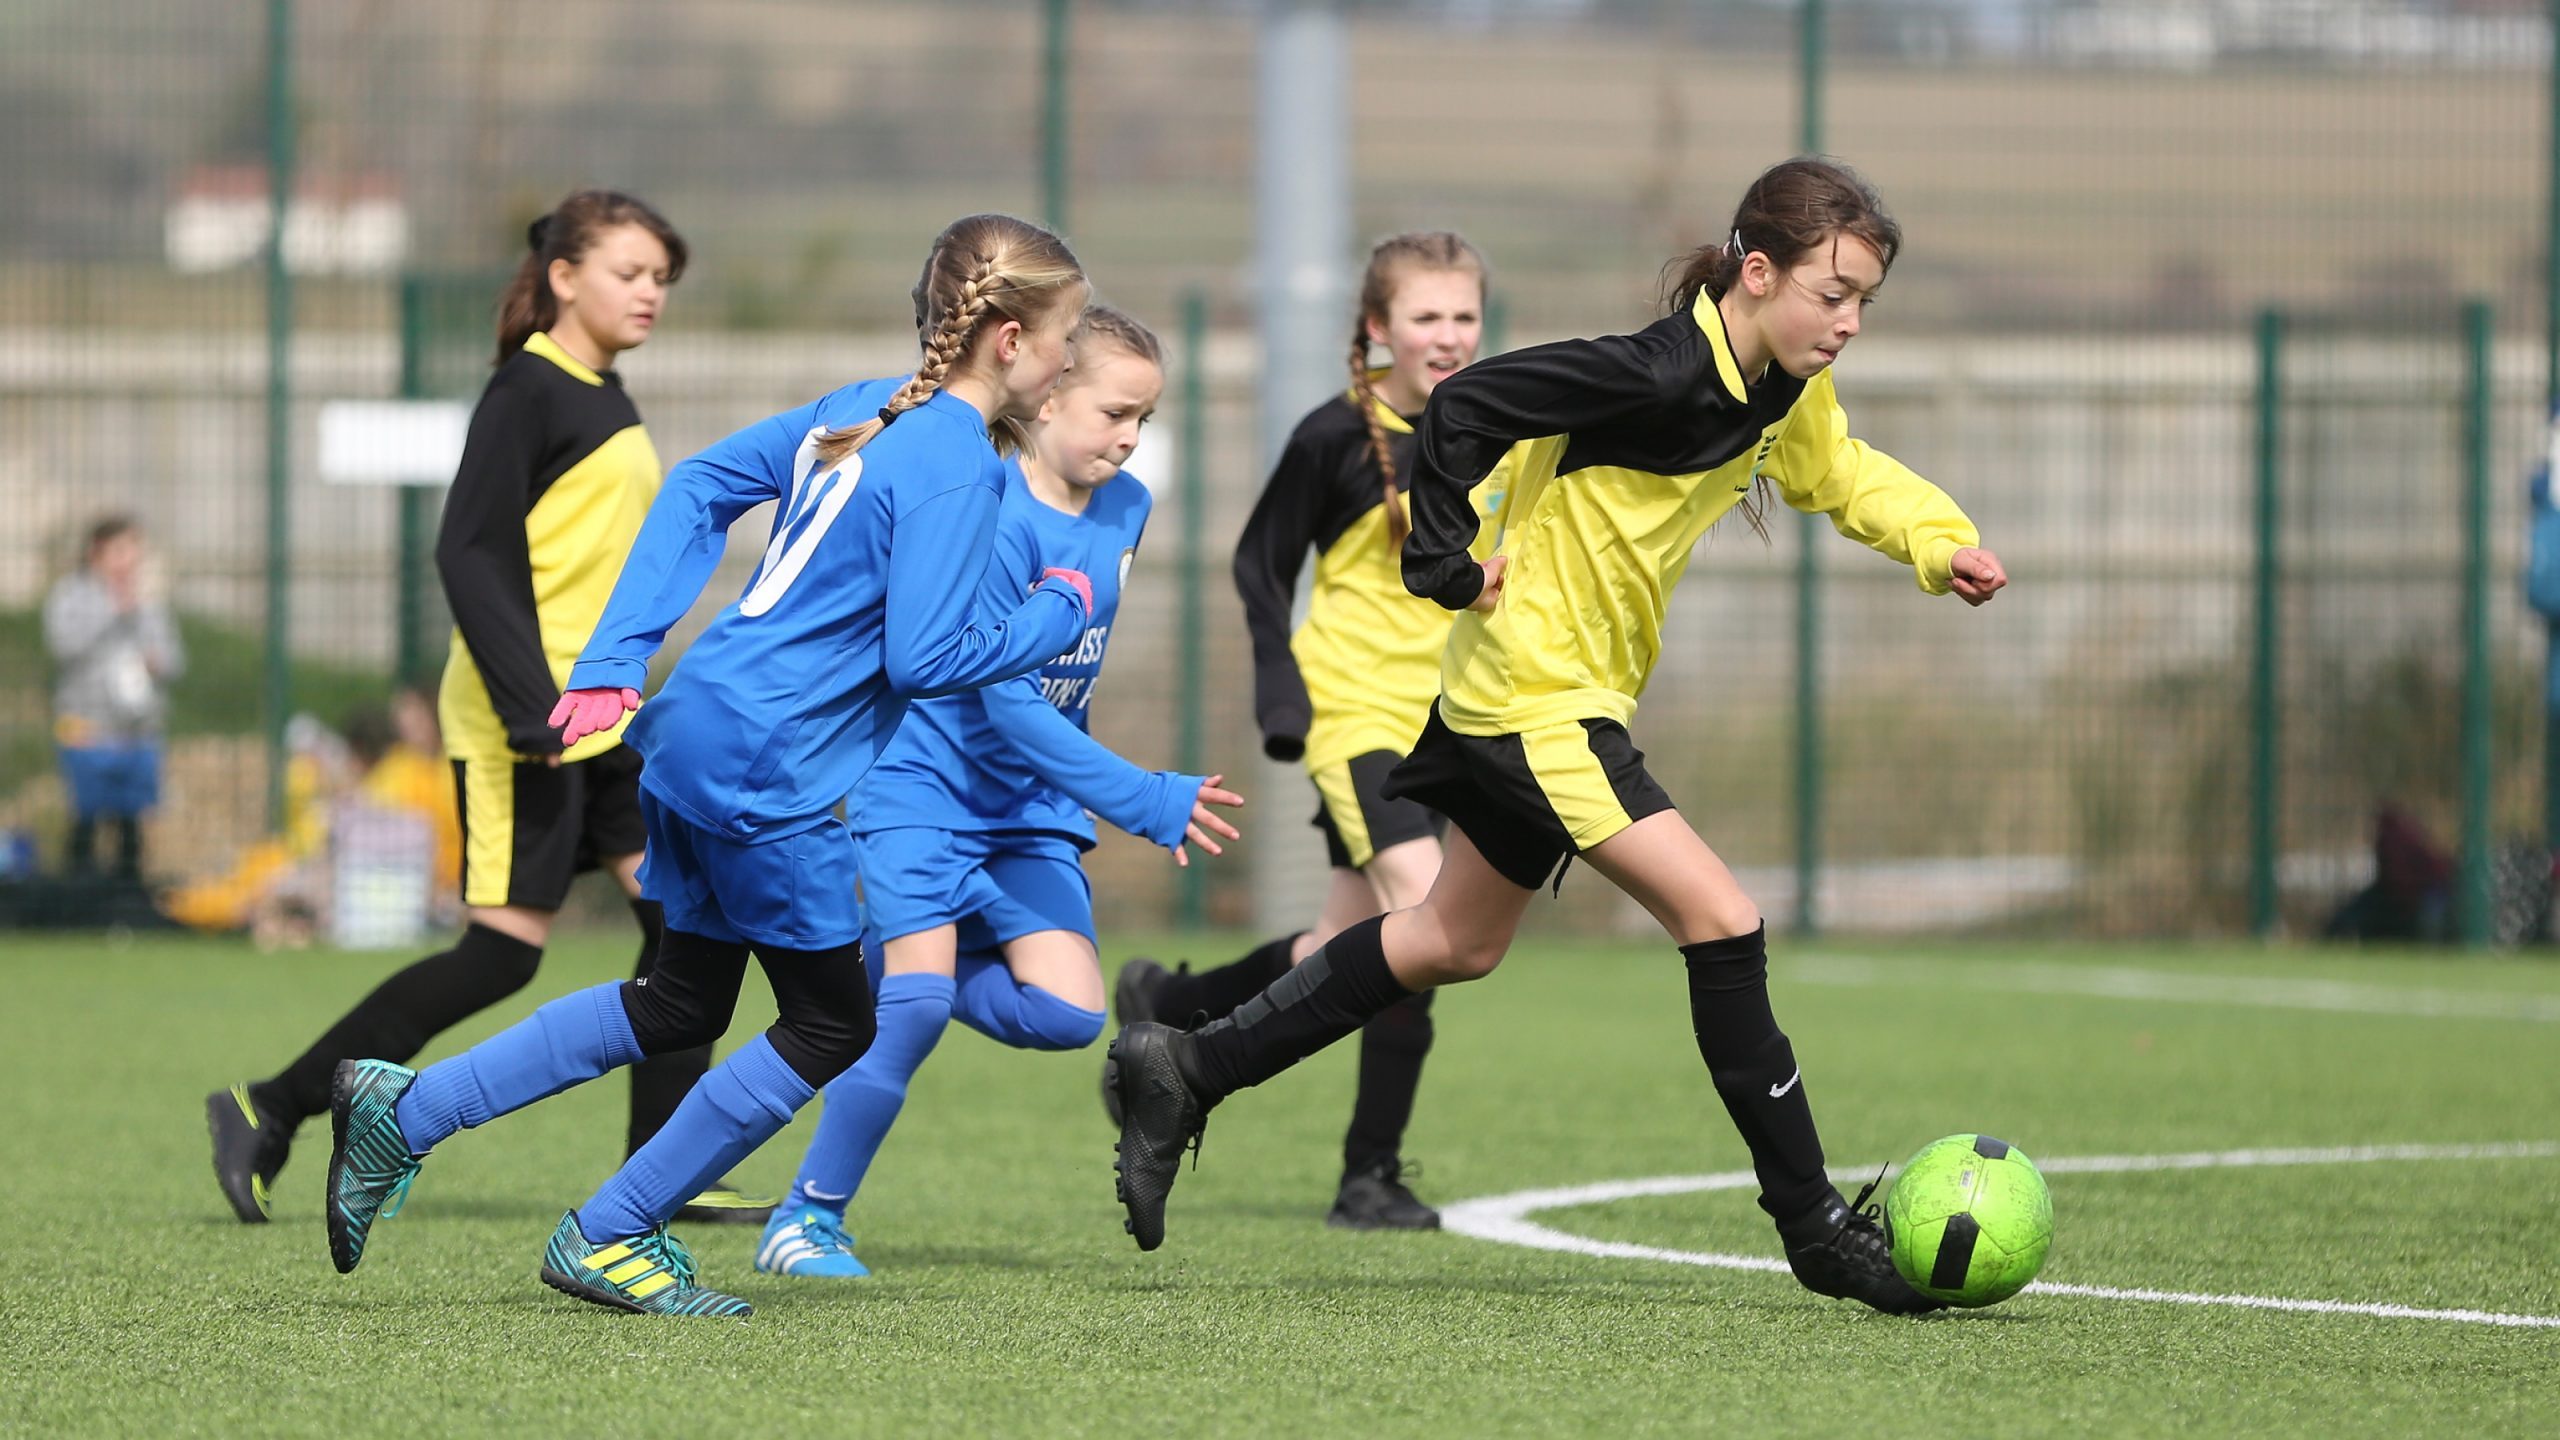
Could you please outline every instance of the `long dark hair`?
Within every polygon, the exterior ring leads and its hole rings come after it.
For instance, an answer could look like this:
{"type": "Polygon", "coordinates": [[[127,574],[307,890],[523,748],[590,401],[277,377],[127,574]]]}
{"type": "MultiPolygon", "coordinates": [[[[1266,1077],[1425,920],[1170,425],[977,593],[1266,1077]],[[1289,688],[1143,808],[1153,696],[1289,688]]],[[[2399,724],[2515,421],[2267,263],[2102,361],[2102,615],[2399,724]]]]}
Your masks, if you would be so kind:
{"type": "Polygon", "coordinates": [[[622,225],[640,225],[656,237],[669,255],[668,283],[680,279],[689,258],[688,246],[672,225],[646,202],[622,192],[591,189],[574,192],[527,228],[528,250],[499,300],[495,363],[501,363],[521,349],[534,333],[546,329],[557,320],[558,304],[549,282],[549,266],[557,259],[577,263],[603,232],[622,225]]]}
{"type": "MultiPolygon", "coordinates": [[[[1666,313],[1686,311],[1703,295],[1718,301],[1730,290],[1750,253],[1762,253],[1781,273],[1790,270],[1819,248],[1845,234],[1873,247],[1888,273],[1902,242],[1901,231],[1872,185],[1847,165],[1821,156],[1799,156],[1768,168],[1748,187],[1734,214],[1726,238],[1674,259],[1664,267],[1666,313]]],[[[1737,507],[1752,530],[1767,542],[1768,481],[1756,476],[1752,492],[1737,507]]]]}
{"type": "Polygon", "coordinates": [[[1902,233],[1871,184],[1844,163],[1818,156],[1799,156],[1768,168],[1747,188],[1724,237],[1665,265],[1666,314],[1688,309],[1702,292],[1719,301],[1730,288],[1750,252],[1764,253],[1780,271],[1789,270],[1836,235],[1849,235],[1873,246],[1888,273],[1902,244],[1902,233]]]}

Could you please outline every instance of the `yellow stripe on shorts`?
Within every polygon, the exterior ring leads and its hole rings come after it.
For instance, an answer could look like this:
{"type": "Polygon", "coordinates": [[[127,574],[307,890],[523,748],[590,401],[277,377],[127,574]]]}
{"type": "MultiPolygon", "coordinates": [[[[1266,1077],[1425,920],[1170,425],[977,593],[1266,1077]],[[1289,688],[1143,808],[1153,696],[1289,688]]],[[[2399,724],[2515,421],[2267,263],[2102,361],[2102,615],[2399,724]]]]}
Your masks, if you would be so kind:
{"type": "Polygon", "coordinates": [[[472,907],[499,908],[507,906],[515,842],[514,764],[510,761],[462,761],[466,845],[464,903],[472,907]]]}
{"type": "Polygon", "coordinates": [[[1520,732],[1524,758],[1533,778],[1577,848],[1586,849],[1608,839],[1632,823],[1597,756],[1591,751],[1589,731],[1577,721],[1520,732]]]}
{"type": "Polygon", "coordinates": [[[1375,856],[1366,820],[1347,761],[1314,771],[1312,776],[1327,814],[1355,868],[1365,868],[1375,856]]]}

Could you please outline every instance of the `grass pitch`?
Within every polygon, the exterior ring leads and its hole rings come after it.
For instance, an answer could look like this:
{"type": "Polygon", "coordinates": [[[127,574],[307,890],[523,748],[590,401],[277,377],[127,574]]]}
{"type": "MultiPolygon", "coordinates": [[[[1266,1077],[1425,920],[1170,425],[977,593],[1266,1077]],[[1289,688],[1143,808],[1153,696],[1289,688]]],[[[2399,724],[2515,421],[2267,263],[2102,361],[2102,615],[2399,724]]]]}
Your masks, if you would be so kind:
{"type": "MultiPolygon", "coordinates": [[[[2036,1293],[1984,1312],[1896,1321],[1809,1296],[1782,1275],[1519,1247],[1458,1235],[1353,1235],[1323,1229],[1353,1073],[1348,1045],[1222,1107],[1172,1200],[1166,1249],[1142,1256],[1121,1232],[1095,1084],[1100,1057],[1011,1054],[956,1028],[927,1067],[851,1219],[873,1279],[793,1282],[752,1272],[752,1230],[688,1229],[707,1280],[757,1303],[750,1323],[651,1321],[574,1304],[532,1278],[544,1238],[620,1158],[624,1086],[613,1078],[450,1141],[352,1278],[331,1272],[318,1212],[326,1122],[307,1128],[265,1228],[234,1224],[211,1182],[200,1108],[207,1089],[274,1068],[397,961],[391,956],[263,956],[229,943],[11,938],[0,946],[13,1043],[0,1051],[12,1161],[0,1174],[0,1431],[427,1436],[498,1432],[693,1434],[1666,1434],[1803,1432],[2509,1434],[2560,1432],[2560,1328],[2036,1293]]],[[[2544,961],[2188,950],[1838,945],[1779,947],[1777,994],[1837,1165],[1879,1164],[1945,1132],[1984,1129],[2052,1162],[2059,1235],[2044,1280],[2064,1285],[2559,1317],[2560,966],[2544,961]],[[2516,1157],[2076,1172],[2067,1157],[2545,1141],[2516,1157]]],[[[1447,993],[1410,1147],[1435,1202],[1747,1166],[1693,1053],[1678,960],[1662,945],[1525,942],[1493,980],[1447,993]]],[[[1582,1239],[1775,1257],[1747,1187],[1547,1209],[1534,1222],[1582,1239]]],[[[630,947],[616,934],[558,945],[532,990],[430,1052],[439,1056],[566,988],[616,974],[630,947]]],[[[809,1132],[805,1119],[741,1170],[779,1189],[809,1132]]],[[[1214,961],[1240,945],[1111,946],[1214,961]]],[[[737,1035],[771,1014],[752,979],[737,1035]]]]}

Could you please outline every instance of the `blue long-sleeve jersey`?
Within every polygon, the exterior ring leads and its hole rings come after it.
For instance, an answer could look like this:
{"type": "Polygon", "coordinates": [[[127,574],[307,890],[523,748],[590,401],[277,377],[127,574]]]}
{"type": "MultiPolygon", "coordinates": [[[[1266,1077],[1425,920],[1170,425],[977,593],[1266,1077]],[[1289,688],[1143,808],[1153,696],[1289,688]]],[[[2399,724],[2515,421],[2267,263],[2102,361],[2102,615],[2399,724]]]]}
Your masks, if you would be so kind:
{"type": "Polygon", "coordinates": [[[781,501],[770,542],[742,596],[724,608],[634,720],[627,736],[646,758],[642,784],[697,825],[744,839],[780,838],[819,823],[851,792],[898,729],[911,701],[1026,675],[1081,633],[1085,607],[1064,581],[1017,582],[1006,603],[975,613],[1006,477],[983,420],[966,402],[938,392],[835,467],[820,465],[815,452],[821,435],[874,416],[902,380],[862,382],[750,427],[677,464],[656,499],[567,688],[641,687],[651,657],[706,584],[723,553],[726,528],[758,502],[781,501]]]}
{"type": "Polygon", "coordinates": [[[1130,833],[1167,847],[1182,843],[1201,777],[1141,770],[1089,736],[1089,710],[1126,578],[1152,507],[1152,496],[1136,478],[1124,472],[1093,491],[1082,514],[1068,515],[1038,499],[1016,466],[1010,466],[992,559],[979,586],[979,606],[988,613],[1008,604],[1046,567],[1076,568],[1094,583],[1094,608],[1079,639],[1032,676],[919,703],[854,797],[848,813],[856,830],[873,831],[905,826],[978,831],[1025,831],[1066,835],[1089,849],[1095,838],[1086,810],[1130,833]]]}

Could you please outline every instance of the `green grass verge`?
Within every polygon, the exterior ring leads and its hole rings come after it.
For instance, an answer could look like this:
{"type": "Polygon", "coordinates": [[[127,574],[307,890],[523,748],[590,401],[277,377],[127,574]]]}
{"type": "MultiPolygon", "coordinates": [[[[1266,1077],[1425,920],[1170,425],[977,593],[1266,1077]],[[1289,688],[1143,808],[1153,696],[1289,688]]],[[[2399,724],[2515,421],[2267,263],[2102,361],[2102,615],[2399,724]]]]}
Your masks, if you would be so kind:
{"type": "MultiPolygon", "coordinates": [[[[1160,1434],[2233,1433],[2551,1433],[2560,1429],[2560,1331],[2029,1295],[1984,1313],[1900,1322],[1811,1298],[1780,1276],[1517,1249],[1451,1235],[1356,1236],[1322,1229],[1353,1072],[1348,1046],[1222,1108],[1173,1201],[1167,1248],[1141,1256],[1121,1233],[1094,1082],[1099,1055],[1017,1055],[955,1030],[928,1066],[852,1217],[872,1280],[793,1283],[751,1272],[752,1231],[689,1230],[708,1279],[759,1305],[746,1325],[639,1320],[572,1304],[533,1280],[542,1240],[620,1157],[622,1084],[577,1090],[447,1144],[355,1277],[331,1272],[317,1215],[326,1128],[308,1130],[266,1228],[231,1223],[208,1176],[199,1098],[212,1086],[278,1065],[395,962],[394,957],[264,956],[226,943],[19,938],[0,945],[16,1041],[0,1053],[14,1161],[0,1176],[10,1268],[0,1292],[0,1432],[434,1435],[492,1433],[1160,1434]]],[[[2222,1148],[2560,1139],[2550,1020],[2416,1016],[2001,989],[2020,964],[2100,978],[2134,969],[2168,985],[2271,976],[2285,996],[2466,996],[2552,1011],[2560,967],[2532,962],[2248,951],[1889,946],[1833,950],[1778,990],[1836,1161],[1898,1158],[1941,1132],[1990,1129],[2041,1157],[2222,1148]]],[[[2054,1177],[2060,1232],[2048,1281],[2560,1314],[2560,1244],[2548,1218],[2560,1160],[2532,1159],[2054,1177]]],[[[1746,1165],[1691,1049],[1677,962],[1660,947],[1527,942],[1495,980],[1448,993],[1411,1146],[1433,1200],[1746,1165]]],[[[1745,1190],[1549,1212],[1558,1229],[1673,1248],[1775,1253],[1745,1190]]],[[[628,942],[613,934],[559,945],[533,990],[437,1045],[438,1054],[628,962],[628,942]]],[[[807,1117],[742,1171],[779,1187],[808,1135],[807,1117]]],[[[738,1035],[771,1012],[751,980],[738,1035]]]]}

